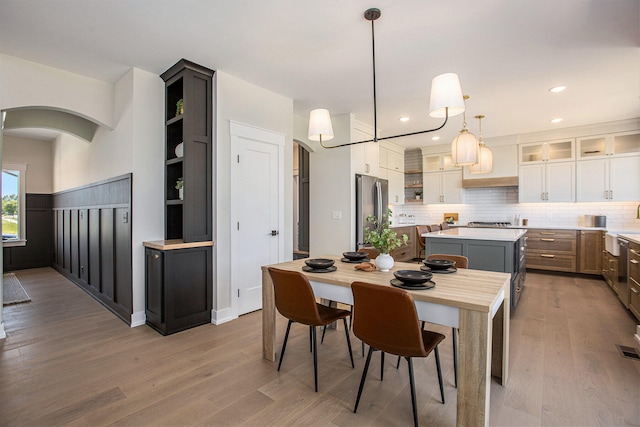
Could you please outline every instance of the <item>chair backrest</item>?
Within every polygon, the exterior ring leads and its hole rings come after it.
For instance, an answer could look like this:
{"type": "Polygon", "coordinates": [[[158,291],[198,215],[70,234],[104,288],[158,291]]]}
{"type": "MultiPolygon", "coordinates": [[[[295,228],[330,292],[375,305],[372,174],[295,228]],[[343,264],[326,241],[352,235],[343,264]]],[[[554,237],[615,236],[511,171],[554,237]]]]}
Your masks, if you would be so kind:
{"type": "Polygon", "coordinates": [[[413,299],[409,293],[401,289],[362,282],[355,282],[351,285],[354,299],[353,318],[353,333],[361,340],[376,349],[392,354],[413,357],[423,357],[427,355],[424,346],[418,318],[413,299]]]}
{"type": "Polygon", "coordinates": [[[308,325],[319,324],[321,323],[319,314],[314,294],[310,284],[306,276],[299,272],[283,270],[271,267],[268,270],[274,286],[275,305],[278,311],[285,317],[291,320],[308,325]]]}
{"type": "Polygon", "coordinates": [[[368,254],[368,258],[372,260],[378,257],[379,253],[380,255],[379,251],[374,248],[361,248],[357,250],[360,252],[365,252],[368,254]]]}
{"type": "Polygon", "coordinates": [[[447,222],[445,221],[441,223],[441,229],[443,230],[445,230],[449,229],[449,226],[447,222]]]}
{"type": "Polygon", "coordinates": [[[416,225],[417,239],[419,244],[421,248],[425,248],[425,238],[421,235],[430,231],[426,225],[418,225],[417,227],[416,225]]]}
{"type": "Polygon", "coordinates": [[[468,258],[464,256],[459,255],[443,254],[431,254],[427,256],[427,260],[432,259],[442,259],[454,261],[456,263],[455,266],[457,268],[468,268],[468,258]]]}
{"type": "Polygon", "coordinates": [[[430,228],[431,232],[438,231],[442,230],[441,229],[441,226],[438,224],[432,224],[434,225],[430,225],[430,228]]]}

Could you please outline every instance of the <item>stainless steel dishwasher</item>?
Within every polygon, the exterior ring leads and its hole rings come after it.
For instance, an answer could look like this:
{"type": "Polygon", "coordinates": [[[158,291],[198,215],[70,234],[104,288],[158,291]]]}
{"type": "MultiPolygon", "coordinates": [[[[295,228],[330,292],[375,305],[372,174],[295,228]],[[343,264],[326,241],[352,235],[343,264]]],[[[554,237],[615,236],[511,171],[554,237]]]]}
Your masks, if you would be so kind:
{"type": "Polygon", "coordinates": [[[618,285],[617,289],[618,297],[627,309],[629,306],[630,295],[629,284],[629,242],[622,238],[618,237],[617,240],[620,248],[620,252],[618,260],[618,279],[617,277],[618,285]]]}

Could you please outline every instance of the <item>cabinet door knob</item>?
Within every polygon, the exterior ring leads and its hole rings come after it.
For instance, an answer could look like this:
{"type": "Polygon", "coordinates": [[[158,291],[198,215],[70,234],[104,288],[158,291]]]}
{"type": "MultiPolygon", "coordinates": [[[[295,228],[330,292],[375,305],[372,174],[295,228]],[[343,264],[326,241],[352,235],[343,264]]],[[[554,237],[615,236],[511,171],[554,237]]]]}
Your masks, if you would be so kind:
{"type": "Polygon", "coordinates": [[[155,254],[154,254],[153,258],[156,259],[158,259],[160,256],[161,255],[155,254]]]}

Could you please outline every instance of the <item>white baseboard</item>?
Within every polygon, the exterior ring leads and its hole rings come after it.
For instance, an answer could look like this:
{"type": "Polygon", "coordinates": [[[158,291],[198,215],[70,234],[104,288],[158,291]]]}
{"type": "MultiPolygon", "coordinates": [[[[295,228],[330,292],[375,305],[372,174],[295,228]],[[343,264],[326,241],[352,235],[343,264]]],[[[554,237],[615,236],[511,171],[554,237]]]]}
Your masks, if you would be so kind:
{"type": "Polygon", "coordinates": [[[237,318],[237,316],[234,316],[231,308],[227,308],[220,310],[212,310],[211,323],[217,325],[228,322],[237,318]]]}
{"type": "Polygon", "coordinates": [[[131,319],[131,328],[136,327],[144,325],[146,322],[146,315],[144,311],[140,312],[136,312],[132,314],[131,319]]]}

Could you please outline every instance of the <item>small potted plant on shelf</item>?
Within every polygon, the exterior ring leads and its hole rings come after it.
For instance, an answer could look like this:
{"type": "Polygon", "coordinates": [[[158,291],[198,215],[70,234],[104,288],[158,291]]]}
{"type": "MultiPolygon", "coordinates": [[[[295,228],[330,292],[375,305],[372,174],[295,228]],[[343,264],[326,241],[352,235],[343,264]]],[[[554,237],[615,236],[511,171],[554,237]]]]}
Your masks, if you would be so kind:
{"type": "Polygon", "coordinates": [[[416,200],[420,200],[423,193],[424,192],[417,190],[419,191],[415,191],[415,196],[416,200]]]}
{"type": "Polygon", "coordinates": [[[179,193],[179,199],[182,200],[183,200],[183,185],[184,187],[183,179],[181,176],[176,182],[175,188],[178,189],[179,193]]]}
{"type": "Polygon", "coordinates": [[[379,251],[380,255],[375,260],[376,266],[384,273],[394,266],[394,261],[390,254],[393,249],[407,244],[408,237],[405,233],[399,238],[397,233],[390,228],[391,224],[390,218],[392,214],[392,210],[388,209],[386,214],[380,219],[372,215],[368,216],[365,220],[372,226],[365,229],[365,243],[369,244],[379,251]]]}
{"type": "Polygon", "coordinates": [[[183,99],[179,99],[176,103],[176,116],[178,116],[184,113],[184,103],[183,99]]]}

